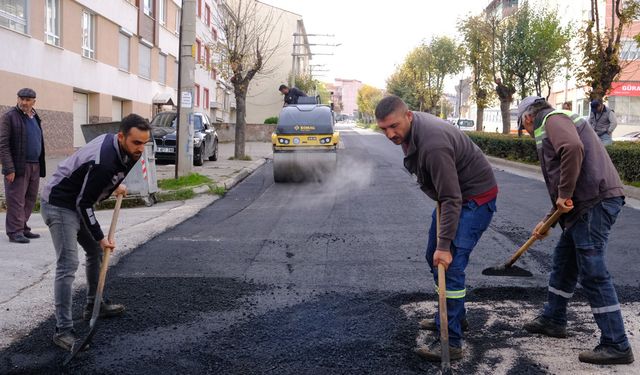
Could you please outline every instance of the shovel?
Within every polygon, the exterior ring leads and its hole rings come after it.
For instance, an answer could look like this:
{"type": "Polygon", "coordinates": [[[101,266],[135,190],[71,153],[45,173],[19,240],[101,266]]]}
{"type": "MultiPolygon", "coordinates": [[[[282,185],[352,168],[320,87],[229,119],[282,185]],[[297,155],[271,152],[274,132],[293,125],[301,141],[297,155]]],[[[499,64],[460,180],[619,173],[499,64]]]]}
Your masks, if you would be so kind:
{"type": "MultiPolygon", "coordinates": [[[[503,264],[484,269],[482,272],[483,275],[492,276],[506,276],[529,277],[533,276],[531,272],[520,267],[513,265],[532,245],[538,238],[532,234],[525,244],[520,247],[510,259],[510,260],[503,264]]],[[[556,209],[556,210],[549,219],[544,222],[542,226],[538,231],[539,234],[543,235],[549,230],[551,226],[555,224],[563,213],[556,209]]],[[[568,206],[573,206],[572,200],[567,200],[565,204],[568,206]]]]}
{"type": "MultiPolygon", "coordinates": [[[[89,345],[96,331],[97,322],[102,301],[102,297],[111,251],[112,250],[108,249],[103,252],[103,257],[101,265],[98,284],[94,301],[94,305],[91,318],[89,325],[90,329],[88,334],[82,341],[78,340],[73,344],[70,355],[63,361],[63,366],[68,365],[73,358],[82,350],[89,345]]],[[[117,222],[122,201],[124,195],[120,194],[117,197],[108,235],[108,241],[113,241],[117,222]]]]}
{"type": "MultiPolygon", "coordinates": [[[[442,374],[451,374],[450,356],[449,347],[448,320],[446,294],[446,286],[445,267],[440,262],[438,265],[438,287],[439,297],[438,302],[440,325],[441,362],[441,370],[442,374]]],[[[439,234],[440,210],[440,205],[438,201],[436,209],[436,242],[439,234]]]]}

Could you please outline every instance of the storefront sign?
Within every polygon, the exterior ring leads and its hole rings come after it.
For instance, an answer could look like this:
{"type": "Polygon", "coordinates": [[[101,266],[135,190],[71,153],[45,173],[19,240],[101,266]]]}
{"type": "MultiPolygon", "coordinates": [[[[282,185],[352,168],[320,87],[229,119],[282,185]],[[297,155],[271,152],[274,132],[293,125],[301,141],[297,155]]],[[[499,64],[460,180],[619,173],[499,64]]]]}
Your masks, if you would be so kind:
{"type": "Polygon", "coordinates": [[[640,82],[613,82],[611,86],[611,90],[608,96],[640,96],[640,82]]]}

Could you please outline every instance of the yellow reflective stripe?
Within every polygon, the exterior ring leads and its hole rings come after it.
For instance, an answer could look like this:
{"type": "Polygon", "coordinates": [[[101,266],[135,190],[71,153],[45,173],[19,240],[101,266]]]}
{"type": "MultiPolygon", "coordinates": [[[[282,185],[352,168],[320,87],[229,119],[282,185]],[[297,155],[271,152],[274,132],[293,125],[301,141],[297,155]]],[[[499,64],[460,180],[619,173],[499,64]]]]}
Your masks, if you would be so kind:
{"type": "MultiPolygon", "coordinates": [[[[459,290],[447,290],[446,293],[446,298],[451,299],[460,299],[465,297],[466,295],[466,287],[465,289],[459,290]]],[[[439,294],[439,287],[435,284],[436,293],[439,294]]]]}

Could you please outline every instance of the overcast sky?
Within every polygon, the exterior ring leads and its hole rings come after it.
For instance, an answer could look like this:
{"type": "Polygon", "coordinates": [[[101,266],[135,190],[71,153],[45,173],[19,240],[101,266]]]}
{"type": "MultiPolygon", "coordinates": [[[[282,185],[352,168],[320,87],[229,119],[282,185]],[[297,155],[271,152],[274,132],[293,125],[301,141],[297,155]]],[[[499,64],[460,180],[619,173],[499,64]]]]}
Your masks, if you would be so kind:
{"type": "Polygon", "coordinates": [[[317,73],[327,75],[318,79],[327,82],[332,82],[334,78],[356,79],[379,88],[384,88],[386,79],[392,74],[396,66],[402,63],[406,55],[424,40],[429,41],[436,36],[447,35],[455,38],[458,19],[470,14],[477,14],[488,4],[490,0],[402,0],[380,1],[354,0],[260,0],[266,3],[301,15],[308,34],[334,34],[334,38],[310,37],[310,43],[342,44],[337,47],[312,47],[313,53],[334,53],[334,56],[314,56],[310,64],[325,64],[329,72],[317,73]]]}

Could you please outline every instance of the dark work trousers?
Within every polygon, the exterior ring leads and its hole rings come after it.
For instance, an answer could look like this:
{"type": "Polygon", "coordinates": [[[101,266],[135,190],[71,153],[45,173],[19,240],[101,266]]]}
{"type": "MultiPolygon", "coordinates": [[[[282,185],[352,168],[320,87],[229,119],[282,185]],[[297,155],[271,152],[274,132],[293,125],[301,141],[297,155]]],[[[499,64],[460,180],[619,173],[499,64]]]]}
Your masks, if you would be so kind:
{"type": "MultiPolygon", "coordinates": [[[[455,239],[453,240],[450,250],[452,254],[452,261],[445,274],[449,339],[450,346],[462,348],[462,320],[465,319],[466,312],[464,304],[466,294],[465,279],[465,270],[469,260],[469,256],[484,232],[488,227],[496,210],[496,198],[491,201],[479,206],[473,200],[463,203],[455,239]]],[[[429,232],[429,236],[426,253],[426,258],[438,292],[438,269],[432,265],[437,242],[436,233],[436,209],[432,214],[432,222],[429,232]]],[[[440,329],[439,313],[436,312],[435,317],[436,327],[440,329]]]]}
{"type": "Polygon", "coordinates": [[[27,224],[36,201],[38,192],[40,175],[40,168],[39,163],[31,163],[27,162],[25,166],[25,172],[23,176],[16,176],[13,182],[9,183],[5,175],[4,183],[5,191],[5,199],[7,208],[6,219],[6,232],[9,237],[26,232],[30,232],[31,228],[27,224]]]}
{"type": "Polygon", "coordinates": [[[600,344],[613,347],[622,352],[630,348],[624,325],[621,309],[611,277],[607,269],[605,259],[610,231],[624,203],[624,197],[617,197],[602,200],[586,212],[573,226],[564,230],[556,246],[553,257],[553,269],[550,276],[547,302],[544,307],[543,316],[559,325],[567,325],[567,305],[574,293],[578,282],[582,285],[583,291],[589,301],[595,321],[601,332],[600,344]]]}

